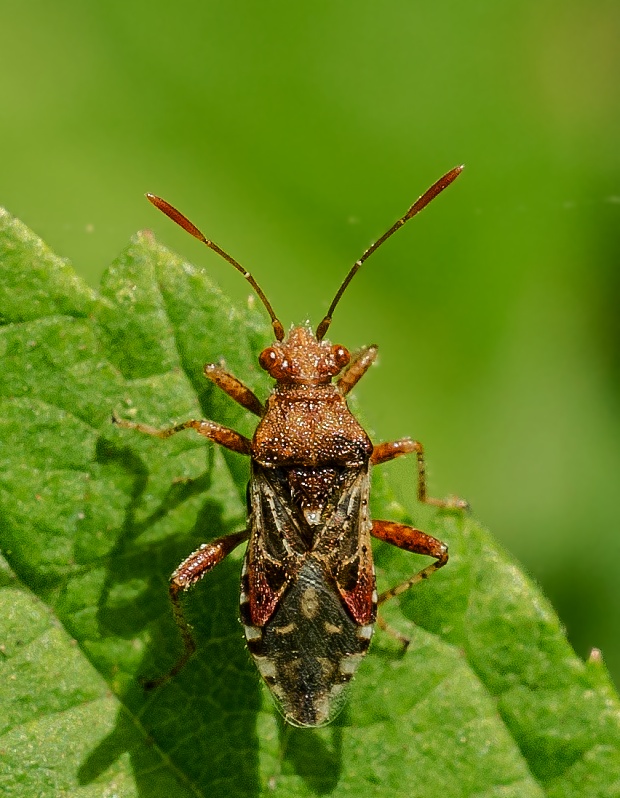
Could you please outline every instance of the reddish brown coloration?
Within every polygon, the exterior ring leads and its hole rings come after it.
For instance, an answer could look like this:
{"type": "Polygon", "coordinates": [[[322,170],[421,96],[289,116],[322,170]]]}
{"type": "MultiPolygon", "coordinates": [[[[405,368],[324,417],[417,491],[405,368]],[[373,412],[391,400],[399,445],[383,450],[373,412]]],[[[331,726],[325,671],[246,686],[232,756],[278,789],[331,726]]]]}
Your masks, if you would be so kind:
{"type": "Polygon", "coordinates": [[[118,426],[135,430],[164,439],[184,430],[191,428],[203,436],[208,438],[216,443],[240,454],[251,454],[251,441],[236,431],[212,421],[204,420],[190,420],[166,429],[160,430],[144,424],[132,422],[113,416],[113,422],[118,426]]]}
{"type": "Polygon", "coordinates": [[[180,671],[196,647],[182,612],[180,594],[200,579],[238,545],[249,538],[241,584],[240,610],[248,648],[288,722],[300,726],[320,726],[330,721],[342,706],[344,689],[369,646],[378,603],[394,597],[442,567],[449,559],[446,545],[415,528],[389,521],[371,521],[369,514],[369,468],[411,452],[417,456],[418,500],[442,506],[463,507],[462,503],[427,498],[422,444],[409,438],[374,446],[347,406],[346,397],[376,359],[377,346],[366,347],[351,358],[346,348],[323,340],[340,297],[363,262],[406,221],[415,215],[460,174],[459,166],[435,183],[351,268],[315,333],[305,326],[293,327],[286,338],[281,324],[253,277],[166,201],[148,194],[150,201],[183,228],[231,263],[252,285],[270,315],[277,342],[260,353],[259,362],[276,383],[265,405],[239,380],[216,363],[205,365],[205,375],[243,407],[261,418],[251,440],[215,422],[191,420],[161,431],[143,424],[114,420],[121,426],[164,438],[189,428],[231,450],[251,457],[248,529],[204,545],[185,560],[172,575],[170,591],[174,614],[184,641],[184,654],[167,675],[149,684],[155,687],[180,671]],[[370,535],[406,550],[433,557],[435,561],[377,599],[370,535]]]}
{"type": "Polygon", "coordinates": [[[172,669],[161,678],[145,681],[144,685],[146,689],[152,689],[164,683],[181,671],[195,650],[196,646],[189,626],[183,614],[179,594],[188,589],[203,577],[239,545],[249,538],[249,532],[245,530],[241,532],[224,536],[202,546],[179,565],[172,575],[169,589],[169,593],[175,619],[180,631],[184,644],[184,652],[172,669]]]}
{"type": "Polygon", "coordinates": [[[436,539],[417,529],[396,522],[373,520],[372,535],[375,537],[402,549],[416,553],[434,557],[439,561],[443,560],[447,553],[447,546],[436,539]]]}
{"type": "Polygon", "coordinates": [[[338,380],[337,385],[339,392],[344,396],[349,393],[376,359],[378,350],[377,345],[373,345],[364,348],[354,355],[349,367],[343,376],[338,380]]]}
{"type": "Polygon", "coordinates": [[[403,454],[420,451],[422,447],[417,441],[414,441],[410,438],[404,438],[396,441],[383,443],[375,446],[372,454],[371,461],[373,465],[378,465],[391,460],[403,454]]]}
{"type": "Polygon", "coordinates": [[[311,331],[304,327],[292,328],[287,341],[266,350],[261,356],[261,365],[269,359],[269,374],[279,381],[268,399],[264,416],[257,428],[252,443],[252,458],[264,466],[275,467],[290,467],[296,465],[307,467],[362,465],[372,450],[372,445],[367,435],[350,412],[338,387],[331,384],[332,379],[342,368],[340,363],[349,361],[341,352],[346,352],[343,347],[332,347],[328,342],[318,342],[311,331]]]}
{"type": "Polygon", "coordinates": [[[316,335],[318,341],[322,339],[330,326],[334,310],[352,279],[364,262],[392,235],[409,220],[426,207],[433,199],[453,182],[463,170],[462,164],[452,169],[432,185],[409,209],[406,214],[402,217],[371,246],[365,251],[360,259],[353,265],[339,289],[330,306],[326,315],[317,328],[316,335]]]}
{"type": "Polygon", "coordinates": [[[360,538],[357,552],[347,561],[338,564],[337,573],[337,579],[339,592],[356,623],[361,626],[373,623],[376,619],[376,598],[372,598],[376,586],[370,539],[365,535],[360,538]]]}
{"type": "Polygon", "coordinates": [[[315,387],[331,383],[332,378],[340,372],[349,362],[350,356],[347,350],[341,345],[331,345],[327,342],[319,342],[309,327],[300,326],[292,328],[286,340],[264,350],[259,357],[259,364],[282,386],[304,386],[315,387]]]}
{"type": "Polygon", "coordinates": [[[204,372],[205,376],[229,395],[234,395],[238,403],[254,414],[260,417],[263,415],[264,409],[262,404],[252,391],[233,375],[228,372],[222,366],[212,363],[204,365],[204,372]]]}
{"type": "Polygon", "coordinates": [[[272,394],[267,401],[266,414],[255,434],[252,444],[252,453],[256,460],[267,466],[285,466],[304,465],[309,467],[328,464],[349,465],[361,465],[367,458],[372,450],[372,445],[365,432],[349,412],[342,397],[335,391],[322,391],[323,396],[309,395],[309,391],[289,388],[284,392],[272,394]]]}
{"type": "Polygon", "coordinates": [[[245,530],[238,533],[223,536],[202,546],[179,565],[172,576],[173,582],[178,589],[186,590],[194,584],[220,562],[239,545],[249,538],[249,532],[245,530]]]}
{"type": "Polygon", "coordinates": [[[191,221],[164,199],[147,192],[146,197],[151,203],[187,232],[218,254],[239,271],[250,284],[266,308],[272,321],[272,326],[277,340],[281,341],[284,337],[284,330],[281,323],[277,318],[267,298],[251,274],[246,270],[231,256],[222,249],[214,242],[208,239],[204,235],[191,221]]]}

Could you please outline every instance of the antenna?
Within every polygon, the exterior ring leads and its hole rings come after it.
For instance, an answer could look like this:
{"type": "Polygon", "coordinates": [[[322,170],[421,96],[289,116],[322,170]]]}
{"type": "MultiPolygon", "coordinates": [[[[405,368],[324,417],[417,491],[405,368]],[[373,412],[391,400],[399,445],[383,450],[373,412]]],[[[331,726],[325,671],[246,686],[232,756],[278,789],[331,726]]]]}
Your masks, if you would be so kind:
{"type": "Polygon", "coordinates": [[[149,201],[173,221],[224,259],[242,274],[252,287],[265,307],[270,317],[276,340],[280,341],[284,340],[284,328],[262,290],[252,275],[233,258],[212,241],[206,238],[202,232],[186,217],[165,200],[147,192],[146,196],[149,201]]]}
{"type": "Polygon", "coordinates": [[[465,166],[461,165],[454,168],[438,180],[412,205],[405,215],[401,218],[385,233],[363,253],[361,257],[351,268],[337,292],[325,316],[317,328],[316,336],[319,341],[323,338],[331,323],[333,313],[341,298],[355,274],[366,260],[394,233],[410,219],[417,214],[458,177],[465,166]]]}

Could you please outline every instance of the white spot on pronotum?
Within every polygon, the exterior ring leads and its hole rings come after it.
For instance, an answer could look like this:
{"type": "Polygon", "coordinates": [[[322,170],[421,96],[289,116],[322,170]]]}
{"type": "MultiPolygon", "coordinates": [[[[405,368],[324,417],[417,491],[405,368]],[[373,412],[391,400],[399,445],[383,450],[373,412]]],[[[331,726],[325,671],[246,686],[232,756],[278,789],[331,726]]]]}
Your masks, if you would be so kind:
{"type": "Polygon", "coordinates": [[[359,628],[357,633],[360,638],[369,639],[373,636],[373,625],[364,625],[359,628]]]}
{"type": "Polygon", "coordinates": [[[372,602],[376,604],[378,600],[378,595],[376,589],[374,589],[372,595],[372,602]]]}

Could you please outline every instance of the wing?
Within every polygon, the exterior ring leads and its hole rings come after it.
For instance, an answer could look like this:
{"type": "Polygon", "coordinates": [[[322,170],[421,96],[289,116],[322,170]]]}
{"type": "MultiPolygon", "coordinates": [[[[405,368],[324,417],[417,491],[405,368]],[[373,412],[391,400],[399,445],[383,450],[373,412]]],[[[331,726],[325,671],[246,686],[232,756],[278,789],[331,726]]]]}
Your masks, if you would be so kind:
{"type": "Polygon", "coordinates": [[[295,508],[291,506],[285,471],[280,469],[266,469],[253,462],[250,484],[250,519],[251,535],[246,557],[248,577],[250,610],[253,625],[263,627],[273,614],[281,597],[291,582],[295,580],[303,563],[306,550],[301,537],[295,508]]]}
{"type": "MultiPolygon", "coordinates": [[[[309,553],[307,535],[301,530],[306,521],[292,502],[286,469],[267,469],[254,462],[250,487],[250,515],[251,537],[247,552],[247,564],[251,623],[262,628],[272,616],[284,592],[297,577],[309,553]]],[[[360,625],[372,624],[376,617],[375,577],[370,538],[371,522],[368,509],[369,479],[368,465],[347,469],[342,482],[331,497],[311,548],[312,555],[324,563],[325,570],[333,579],[338,592],[355,622],[360,625]]]]}
{"type": "Polygon", "coordinates": [[[376,618],[376,585],[370,537],[372,525],[369,515],[369,470],[367,464],[359,468],[348,469],[338,495],[334,497],[333,510],[326,521],[314,551],[322,555],[344,602],[357,624],[364,625],[373,623],[376,618]]]}

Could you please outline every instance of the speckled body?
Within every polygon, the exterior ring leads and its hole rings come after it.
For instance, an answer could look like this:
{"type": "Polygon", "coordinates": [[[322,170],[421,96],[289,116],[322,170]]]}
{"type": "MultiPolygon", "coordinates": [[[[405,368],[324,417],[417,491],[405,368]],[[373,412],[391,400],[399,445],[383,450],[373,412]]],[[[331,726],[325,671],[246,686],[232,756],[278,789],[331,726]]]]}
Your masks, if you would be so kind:
{"type": "Polygon", "coordinates": [[[370,644],[376,612],[376,594],[370,542],[371,521],[368,514],[369,462],[373,447],[368,436],[350,412],[345,399],[330,379],[340,364],[332,362],[334,348],[327,342],[319,342],[309,329],[295,327],[277,353],[281,371],[283,363],[290,379],[281,374],[252,440],[252,472],[249,495],[251,533],[242,576],[241,611],[248,647],[261,673],[288,722],[301,726],[320,726],[332,720],[344,703],[344,691],[370,644]]]}
{"type": "Polygon", "coordinates": [[[320,467],[334,465],[348,467],[360,465],[368,461],[372,446],[368,437],[350,411],[344,398],[333,384],[321,385],[277,386],[266,403],[266,413],[256,429],[252,444],[252,457],[258,462],[268,467],[293,467],[297,465],[320,467]]]}

